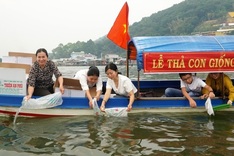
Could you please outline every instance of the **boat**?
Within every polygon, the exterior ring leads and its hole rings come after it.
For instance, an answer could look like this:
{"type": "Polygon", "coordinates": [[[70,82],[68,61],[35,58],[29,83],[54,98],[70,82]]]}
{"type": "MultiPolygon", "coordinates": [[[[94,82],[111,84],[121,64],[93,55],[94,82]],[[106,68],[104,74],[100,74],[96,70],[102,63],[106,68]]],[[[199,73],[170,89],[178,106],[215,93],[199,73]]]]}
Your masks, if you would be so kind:
{"type": "MultiPolygon", "coordinates": [[[[134,37],[128,42],[127,60],[136,60],[137,64],[138,76],[137,80],[132,81],[138,89],[138,95],[133,105],[133,110],[128,114],[143,112],[206,112],[205,105],[206,100],[198,97],[194,98],[197,104],[197,108],[190,108],[188,100],[183,97],[166,97],[162,96],[165,88],[170,87],[179,88],[180,84],[180,80],[140,80],[140,71],[144,74],[168,74],[172,73],[177,74],[181,72],[201,73],[218,72],[233,72],[234,62],[234,36],[151,36],[147,37],[134,37]]],[[[5,94],[0,91],[0,115],[5,116],[15,116],[18,111],[18,116],[25,117],[64,117],[84,115],[94,115],[94,111],[89,107],[87,98],[83,95],[81,96],[63,97],[63,101],[62,105],[46,109],[23,109],[19,110],[22,105],[22,102],[26,88],[25,83],[25,80],[17,81],[17,86],[21,86],[20,90],[16,90],[20,95],[10,94],[5,94]]],[[[113,94],[106,104],[106,108],[113,108],[126,107],[128,103],[128,98],[113,94]]],[[[65,78],[64,87],[68,90],[81,90],[79,84],[79,80],[75,80],[70,78],[65,78]]],[[[213,106],[218,106],[227,102],[226,97],[216,97],[211,100],[213,106]]],[[[8,83],[13,82],[8,76],[4,78],[9,80],[8,83]]],[[[226,111],[233,111],[233,107],[224,110],[226,111]]],[[[9,70],[10,68],[3,67],[2,70],[9,70]]],[[[4,81],[0,81],[0,85],[4,86],[4,81]]],[[[100,106],[102,99],[100,99],[97,104],[100,106]]],[[[20,75],[24,78],[25,71],[22,69],[24,73],[20,75]]],[[[127,71],[129,71],[128,63],[127,65],[127,71]]],[[[13,69],[18,71],[21,69],[13,69]]],[[[32,97],[36,99],[40,97],[32,97]]]]}

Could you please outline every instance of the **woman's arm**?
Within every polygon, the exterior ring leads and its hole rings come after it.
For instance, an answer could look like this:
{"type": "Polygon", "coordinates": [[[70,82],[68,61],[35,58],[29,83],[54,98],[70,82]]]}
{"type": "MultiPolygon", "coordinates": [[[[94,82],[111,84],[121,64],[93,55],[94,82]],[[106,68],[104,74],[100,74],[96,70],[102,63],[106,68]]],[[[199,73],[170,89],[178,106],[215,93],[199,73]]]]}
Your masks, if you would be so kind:
{"type": "Polygon", "coordinates": [[[98,81],[96,84],[96,94],[95,99],[96,97],[97,101],[99,100],[102,93],[103,83],[101,76],[99,76],[98,81]]]}
{"type": "Polygon", "coordinates": [[[33,87],[29,85],[28,88],[28,95],[25,97],[27,101],[28,100],[32,97],[34,91],[34,87],[33,87]]]}
{"type": "Polygon", "coordinates": [[[133,103],[135,99],[135,96],[133,90],[129,92],[129,98],[130,96],[129,101],[129,102],[128,106],[127,111],[131,111],[133,103]]]}
{"type": "Polygon", "coordinates": [[[63,81],[63,77],[61,76],[59,76],[58,79],[60,91],[63,95],[64,93],[63,81]]]}
{"type": "Polygon", "coordinates": [[[97,100],[97,102],[100,98],[102,91],[103,90],[98,90],[95,97],[97,100]]]}
{"type": "Polygon", "coordinates": [[[90,108],[93,108],[92,96],[91,96],[89,88],[88,90],[85,90],[85,93],[89,101],[89,104],[90,108]]]}
{"type": "Polygon", "coordinates": [[[232,105],[234,98],[234,87],[230,78],[228,77],[224,77],[224,84],[227,89],[228,89],[229,93],[228,99],[229,99],[227,103],[228,104],[232,105]]]}
{"type": "Polygon", "coordinates": [[[101,111],[105,111],[105,105],[109,98],[111,94],[111,90],[113,90],[109,88],[107,89],[106,90],[101,106],[100,109],[101,111]]]}

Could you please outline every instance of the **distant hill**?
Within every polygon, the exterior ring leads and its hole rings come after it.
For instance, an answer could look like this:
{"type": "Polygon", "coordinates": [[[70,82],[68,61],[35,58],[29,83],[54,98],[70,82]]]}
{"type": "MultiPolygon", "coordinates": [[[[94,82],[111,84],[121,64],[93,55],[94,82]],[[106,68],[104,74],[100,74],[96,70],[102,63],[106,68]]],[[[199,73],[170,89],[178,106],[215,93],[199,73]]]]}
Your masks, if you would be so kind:
{"type": "MultiPolygon", "coordinates": [[[[186,0],[169,8],[152,14],[150,17],[145,17],[140,21],[133,24],[129,26],[129,29],[131,37],[138,36],[157,36],[180,35],[189,35],[194,34],[198,32],[215,31],[219,28],[221,24],[226,22],[228,12],[234,12],[234,0],[186,0]]],[[[125,57],[126,52],[114,44],[104,36],[95,41],[90,40],[86,42],[82,42],[78,41],[75,43],[69,43],[65,45],[61,44],[51,51],[54,52],[49,56],[52,58],[59,58],[70,57],[70,55],[73,51],[78,52],[82,51],[96,55],[99,57],[102,55],[110,53],[117,53],[125,57]]]]}
{"type": "Polygon", "coordinates": [[[226,22],[226,17],[228,12],[234,11],[234,1],[232,0],[185,0],[185,1],[157,13],[155,13],[150,16],[143,19],[139,22],[133,24],[130,28],[130,33],[134,36],[144,36],[151,35],[155,36],[155,35],[159,36],[174,35],[190,35],[195,32],[202,31],[210,31],[217,30],[218,27],[213,25],[215,25],[226,22]]]}

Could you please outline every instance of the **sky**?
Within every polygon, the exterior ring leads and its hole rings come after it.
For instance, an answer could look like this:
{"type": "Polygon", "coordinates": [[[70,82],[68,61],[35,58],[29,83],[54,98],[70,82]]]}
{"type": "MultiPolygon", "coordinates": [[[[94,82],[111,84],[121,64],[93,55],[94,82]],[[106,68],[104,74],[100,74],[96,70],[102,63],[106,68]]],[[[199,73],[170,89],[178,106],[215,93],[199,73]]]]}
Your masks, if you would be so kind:
{"type": "Polygon", "coordinates": [[[168,8],[185,0],[0,0],[0,57],[8,55],[8,52],[24,52],[35,53],[38,48],[46,48],[49,53],[61,43],[65,45],[68,43],[74,43],[78,41],[82,41],[86,42],[90,39],[94,41],[101,37],[107,35],[124,3],[127,1],[129,8],[129,26],[145,17],[148,17],[154,13],[168,8]]]}

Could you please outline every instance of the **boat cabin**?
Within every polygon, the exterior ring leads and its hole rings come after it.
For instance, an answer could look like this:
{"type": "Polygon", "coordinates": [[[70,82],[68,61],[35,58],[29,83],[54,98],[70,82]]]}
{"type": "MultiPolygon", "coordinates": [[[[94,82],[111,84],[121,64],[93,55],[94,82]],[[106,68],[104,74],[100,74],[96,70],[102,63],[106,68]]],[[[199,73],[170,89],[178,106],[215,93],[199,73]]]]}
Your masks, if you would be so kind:
{"type": "MultiPolygon", "coordinates": [[[[234,64],[234,36],[153,36],[151,37],[134,37],[129,41],[128,45],[127,54],[128,60],[136,60],[137,64],[138,76],[138,80],[134,82],[138,89],[139,93],[139,98],[146,96],[159,97],[163,95],[164,91],[167,87],[180,88],[180,84],[179,77],[178,73],[194,73],[205,74],[219,72],[233,72],[234,64]],[[150,81],[142,81],[140,77],[140,73],[147,74],[168,74],[166,75],[174,74],[178,74],[178,80],[155,80],[154,82],[150,81]]],[[[129,69],[127,69],[127,75],[129,75],[129,69]]]]}

